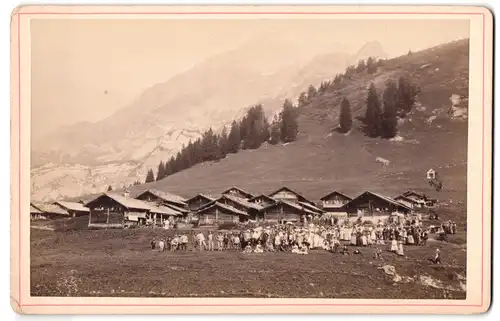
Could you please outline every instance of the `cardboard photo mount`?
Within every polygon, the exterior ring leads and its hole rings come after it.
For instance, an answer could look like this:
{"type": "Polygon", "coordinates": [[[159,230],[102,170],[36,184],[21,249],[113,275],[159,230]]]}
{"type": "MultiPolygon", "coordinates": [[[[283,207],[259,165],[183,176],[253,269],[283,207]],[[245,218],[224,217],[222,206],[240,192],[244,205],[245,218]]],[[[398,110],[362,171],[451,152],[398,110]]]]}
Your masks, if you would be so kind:
{"type": "Polygon", "coordinates": [[[472,314],[483,313],[489,309],[491,297],[491,277],[492,131],[492,85],[493,21],[492,14],[487,8],[470,6],[117,6],[34,6],[19,6],[12,13],[11,22],[11,304],[13,309],[20,314],[247,314],[292,314],[359,313],[438,314],[472,314]],[[29,212],[30,186],[30,132],[31,128],[30,97],[30,23],[35,19],[200,19],[305,19],[333,18],[339,19],[464,19],[470,22],[469,100],[468,122],[467,225],[467,296],[465,300],[425,300],[327,299],[197,298],[138,298],[110,297],[31,297],[30,292],[30,227],[29,212]]]}

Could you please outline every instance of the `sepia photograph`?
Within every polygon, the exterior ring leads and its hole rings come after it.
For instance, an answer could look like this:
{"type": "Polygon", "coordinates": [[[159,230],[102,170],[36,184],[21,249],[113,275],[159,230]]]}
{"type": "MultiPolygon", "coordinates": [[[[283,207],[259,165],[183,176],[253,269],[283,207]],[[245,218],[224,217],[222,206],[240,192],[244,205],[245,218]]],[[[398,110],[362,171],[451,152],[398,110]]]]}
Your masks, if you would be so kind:
{"type": "Polygon", "coordinates": [[[19,132],[19,175],[13,167],[13,178],[20,186],[12,210],[19,209],[19,241],[27,245],[19,250],[19,291],[32,300],[80,299],[107,300],[111,298],[176,299],[257,299],[372,300],[445,301],[452,310],[454,304],[490,305],[484,284],[489,284],[487,243],[491,198],[489,194],[491,146],[484,142],[492,103],[485,96],[485,15],[491,25],[491,14],[484,8],[464,8],[455,15],[300,14],[274,14],[263,6],[260,13],[239,15],[234,7],[225,11],[212,6],[213,14],[188,15],[171,8],[157,15],[114,14],[98,14],[98,8],[72,16],[64,6],[38,15],[29,7],[17,17],[18,38],[19,71],[19,112],[13,113],[19,132]]]}

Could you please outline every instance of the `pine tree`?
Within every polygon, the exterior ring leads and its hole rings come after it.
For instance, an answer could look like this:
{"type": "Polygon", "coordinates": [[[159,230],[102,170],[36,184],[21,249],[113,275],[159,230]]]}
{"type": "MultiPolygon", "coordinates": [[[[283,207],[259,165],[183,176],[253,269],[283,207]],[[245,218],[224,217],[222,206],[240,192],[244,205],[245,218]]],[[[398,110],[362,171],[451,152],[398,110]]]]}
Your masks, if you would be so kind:
{"type": "Polygon", "coordinates": [[[237,123],[239,122],[233,121],[232,123],[230,132],[228,136],[228,152],[231,153],[237,153],[240,147],[241,139],[240,128],[240,124],[237,123]]]}
{"type": "Polygon", "coordinates": [[[263,143],[269,141],[270,137],[270,125],[268,120],[264,115],[263,121],[263,125],[261,137],[261,143],[263,143]]]}
{"type": "Polygon", "coordinates": [[[280,116],[275,115],[275,118],[274,116],[273,121],[270,128],[270,136],[269,143],[273,145],[275,145],[280,142],[281,136],[281,121],[279,117],[280,116]]]}
{"type": "Polygon", "coordinates": [[[354,75],[356,71],[356,67],[353,65],[351,65],[347,67],[345,71],[344,77],[345,77],[349,79],[351,79],[353,75],[354,75]]]}
{"type": "Polygon", "coordinates": [[[219,136],[218,143],[218,149],[220,153],[220,158],[224,158],[228,153],[229,147],[228,135],[226,126],[224,126],[219,136]]]}
{"type": "Polygon", "coordinates": [[[317,92],[322,94],[326,92],[328,87],[328,82],[324,81],[322,81],[318,90],[319,91],[317,92]]]}
{"type": "Polygon", "coordinates": [[[153,181],[155,181],[155,177],[152,169],[149,169],[146,177],[145,183],[155,182],[153,181]]]}
{"type": "Polygon", "coordinates": [[[290,142],[295,140],[298,133],[298,114],[296,109],[291,102],[287,99],[285,100],[281,114],[281,140],[285,143],[290,142]]]}
{"type": "Polygon", "coordinates": [[[412,109],[415,103],[417,97],[421,90],[414,84],[405,76],[401,76],[398,81],[397,96],[397,102],[396,106],[397,114],[402,117],[406,117],[406,116],[412,109]]]}
{"type": "Polygon", "coordinates": [[[339,119],[340,127],[340,129],[342,133],[346,133],[350,131],[353,123],[352,118],[351,110],[349,101],[345,98],[344,98],[341,103],[341,107],[339,119]]]}
{"type": "Polygon", "coordinates": [[[113,190],[112,189],[111,185],[108,185],[107,191],[109,192],[113,190]]]}
{"type": "Polygon", "coordinates": [[[377,65],[375,59],[373,57],[369,57],[367,60],[366,68],[368,73],[371,74],[372,74],[376,73],[377,69],[377,65]]]}
{"type": "Polygon", "coordinates": [[[396,85],[393,81],[389,80],[386,85],[383,95],[383,105],[384,109],[383,113],[382,128],[381,136],[385,138],[392,138],[396,136],[397,132],[397,113],[396,108],[398,89],[396,85]]]}
{"type": "Polygon", "coordinates": [[[302,107],[308,104],[308,100],[307,95],[305,92],[301,92],[300,96],[299,94],[298,102],[298,106],[301,107],[302,107]]]}
{"type": "Polygon", "coordinates": [[[342,75],[338,74],[337,74],[334,79],[333,82],[334,86],[338,87],[341,83],[342,79],[342,75]]]}
{"type": "Polygon", "coordinates": [[[158,166],[158,170],[157,174],[156,181],[158,181],[162,179],[166,176],[165,171],[165,166],[163,162],[162,160],[158,166]]]}
{"type": "Polygon", "coordinates": [[[175,160],[174,156],[172,156],[167,163],[166,168],[166,172],[167,176],[176,173],[178,171],[175,165],[175,160]]]}
{"type": "Polygon", "coordinates": [[[376,137],[380,136],[381,132],[382,113],[379,98],[374,84],[371,82],[369,89],[367,99],[367,107],[365,117],[365,133],[370,137],[376,137]]]}
{"type": "Polygon", "coordinates": [[[316,88],[312,85],[311,84],[308,88],[307,95],[308,102],[311,102],[315,97],[317,93],[317,92],[316,88]]]}
{"type": "Polygon", "coordinates": [[[356,72],[360,73],[364,71],[366,67],[365,61],[364,60],[360,60],[358,63],[358,64],[356,68],[356,72]]]}

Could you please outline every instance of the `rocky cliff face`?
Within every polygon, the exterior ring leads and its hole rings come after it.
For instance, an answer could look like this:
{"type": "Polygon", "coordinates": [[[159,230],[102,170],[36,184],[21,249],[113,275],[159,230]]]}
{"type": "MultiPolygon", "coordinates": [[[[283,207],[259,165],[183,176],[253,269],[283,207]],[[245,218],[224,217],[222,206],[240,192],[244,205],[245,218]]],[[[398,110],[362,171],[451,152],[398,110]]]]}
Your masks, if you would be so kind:
{"type": "Polygon", "coordinates": [[[131,103],[110,117],[95,123],[85,122],[62,128],[49,136],[33,142],[32,157],[32,198],[38,200],[45,200],[103,191],[109,186],[120,187],[133,183],[137,179],[144,180],[148,168],[156,168],[159,162],[169,158],[192,139],[198,138],[205,129],[212,127],[217,131],[234,119],[241,117],[249,106],[256,103],[263,103],[268,115],[277,112],[285,98],[294,99],[311,84],[318,84],[344,70],[346,66],[369,56],[386,57],[380,44],[371,43],[366,45],[353,55],[341,52],[316,56],[308,58],[302,57],[296,61],[269,53],[255,52],[248,46],[212,58],[184,73],[176,76],[165,82],[152,86],[131,103]]]}

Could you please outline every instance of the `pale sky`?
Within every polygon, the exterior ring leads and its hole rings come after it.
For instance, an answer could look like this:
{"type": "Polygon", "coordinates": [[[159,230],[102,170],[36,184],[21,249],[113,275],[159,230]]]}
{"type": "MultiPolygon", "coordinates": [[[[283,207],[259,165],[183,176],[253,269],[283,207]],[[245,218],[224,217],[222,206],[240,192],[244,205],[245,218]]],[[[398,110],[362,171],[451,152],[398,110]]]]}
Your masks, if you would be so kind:
{"type": "Polygon", "coordinates": [[[212,56],[246,45],[282,56],[302,58],[343,50],[353,53],[368,41],[379,41],[385,52],[391,57],[434,46],[438,44],[469,37],[469,24],[467,20],[350,20],[330,19],[306,20],[109,20],[40,20],[32,20],[31,28],[32,42],[31,50],[32,64],[32,109],[33,135],[43,135],[62,125],[69,125],[82,121],[97,121],[110,115],[129,104],[146,89],[157,83],[163,82],[212,56]],[[283,53],[283,42],[297,48],[283,53]]]}

